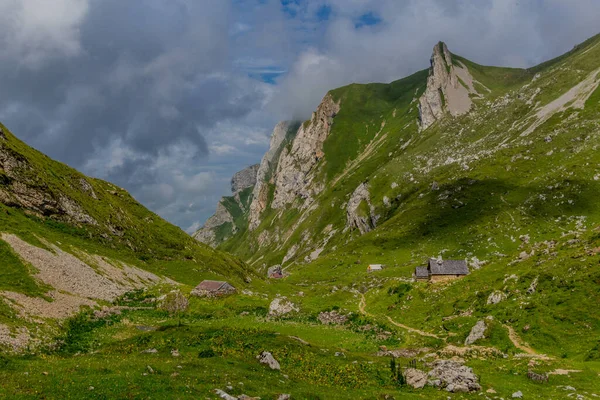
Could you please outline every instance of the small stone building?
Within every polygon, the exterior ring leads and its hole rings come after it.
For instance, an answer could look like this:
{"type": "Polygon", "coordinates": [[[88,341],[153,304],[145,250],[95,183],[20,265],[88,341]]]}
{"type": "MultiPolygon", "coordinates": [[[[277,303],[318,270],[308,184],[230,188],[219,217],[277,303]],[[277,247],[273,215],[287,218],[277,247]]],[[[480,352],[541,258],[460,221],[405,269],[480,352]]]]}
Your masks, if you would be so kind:
{"type": "Polygon", "coordinates": [[[428,268],[426,267],[416,267],[414,277],[416,281],[429,281],[429,275],[428,268]]]}
{"type": "Polygon", "coordinates": [[[225,296],[236,292],[236,290],[233,286],[226,282],[222,281],[204,280],[189,293],[193,296],[202,297],[210,297],[208,298],[225,296]]]}
{"type": "Polygon", "coordinates": [[[414,276],[416,281],[423,281],[427,280],[433,282],[440,282],[454,280],[465,276],[469,274],[469,271],[465,260],[445,260],[429,259],[427,267],[416,267],[414,276]]]}
{"type": "Polygon", "coordinates": [[[383,270],[384,266],[385,265],[379,264],[370,264],[369,266],[368,264],[367,271],[370,272],[379,271],[383,270]]]}

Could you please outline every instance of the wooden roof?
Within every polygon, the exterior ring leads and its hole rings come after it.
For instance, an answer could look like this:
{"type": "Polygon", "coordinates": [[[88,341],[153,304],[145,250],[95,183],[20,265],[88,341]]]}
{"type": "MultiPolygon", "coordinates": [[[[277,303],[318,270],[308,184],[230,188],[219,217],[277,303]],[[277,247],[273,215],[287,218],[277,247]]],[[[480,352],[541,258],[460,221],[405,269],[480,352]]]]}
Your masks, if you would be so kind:
{"type": "Polygon", "coordinates": [[[216,291],[217,291],[223,287],[223,286],[228,285],[228,283],[223,281],[205,280],[204,279],[196,288],[197,290],[216,291]]]}
{"type": "Polygon", "coordinates": [[[428,278],[429,276],[428,268],[426,267],[416,267],[415,270],[415,276],[418,278],[428,278]]]}
{"type": "Polygon", "coordinates": [[[430,259],[428,265],[428,269],[431,275],[467,275],[469,271],[465,260],[447,260],[439,261],[435,259],[430,259]]]}

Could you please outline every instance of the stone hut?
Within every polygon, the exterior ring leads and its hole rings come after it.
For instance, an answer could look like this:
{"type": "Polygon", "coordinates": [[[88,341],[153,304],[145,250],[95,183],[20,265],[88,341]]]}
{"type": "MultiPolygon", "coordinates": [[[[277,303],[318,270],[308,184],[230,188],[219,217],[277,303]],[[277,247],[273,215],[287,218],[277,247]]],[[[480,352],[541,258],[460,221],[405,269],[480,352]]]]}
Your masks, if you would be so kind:
{"type": "Polygon", "coordinates": [[[469,274],[469,271],[465,260],[447,260],[429,259],[427,267],[416,267],[414,275],[416,281],[424,281],[439,282],[448,281],[464,277],[469,274]]]}
{"type": "Polygon", "coordinates": [[[469,274],[469,271],[465,260],[444,260],[430,259],[427,268],[431,282],[436,282],[453,280],[459,278],[461,278],[469,274]]]}
{"type": "Polygon", "coordinates": [[[415,271],[414,278],[417,281],[429,281],[429,275],[428,268],[426,267],[416,267],[415,271]]]}
{"type": "Polygon", "coordinates": [[[236,292],[236,290],[233,286],[226,282],[222,281],[204,280],[189,293],[193,296],[202,297],[209,297],[209,298],[225,296],[236,292]]]}

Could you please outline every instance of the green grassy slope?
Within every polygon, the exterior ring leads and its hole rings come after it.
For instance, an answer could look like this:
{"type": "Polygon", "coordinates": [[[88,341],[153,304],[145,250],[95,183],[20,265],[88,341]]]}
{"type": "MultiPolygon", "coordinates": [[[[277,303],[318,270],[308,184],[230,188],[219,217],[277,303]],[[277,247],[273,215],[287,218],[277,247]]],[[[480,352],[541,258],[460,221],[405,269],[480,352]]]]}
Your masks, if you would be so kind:
{"type": "MultiPolygon", "coordinates": [[[[13,233],[36,246],[45,247],[40,238],[55,244],[67,251],[74,248],[120,260],[190,285],[197,283],[204,276],[221,276],[230,277],[240,282],[250,273],[246,266],[237,259],[195,241],[179,228],[174,226],[148,210],[122,189],[102,180],[90,178],[63,164],[52,160],[19,140],[5,127],[0,125],[6,138],[1,140],[1,152],[20,162],[21,166],[8,173],[3,170],[0,188],[9,195],[19,183],[30,189],[42,193],[52,202],[65,196],[75,202],[84,212],[95,220],[96,224],[77,222],[60,211],[50,210],[43,213],[12,200],[0,205],[0,232],[13,233]],[[87,182],[93,191],[83,189],[82,181],[87,182]]],[[[0,253],[4,266],[0,276],[0,288],[38,296],[42,291],[39,284],[32,280],[28,269],[4,242],[0,242],[0,253]]]]}
{"type": "MultiPolygon", "coordinates": [[[[528,70],[487,67],[456,57],[469,68],[484,98],[473,98],[474,108],[469,114],[456,118],[447,117],[419,133],[417,99],[426,87],[426,70],[391,84],[352,85],[330,92],[341,105],[317,170],[318,182],[325,185],[312,208],[301,208],[301,200],[283,210],[266,209],[260,228],[252,232],[243,229],[222,245],[258,268],[281,263],[284,256],[296,252],[285,265],[290,276],[281,280],[254,279],[244,292],[218,300],[191,299],[190,308],[180,319],[157,309],[128,311],[100,322],[80,315],[62,337],[66,344],[39,355],[0,358],[0,395],[16,398],[60,397],[115,398],[175,397],[180,398],[216,397],[210,392],[217,387],[231,394],[276,398],[282,392],[301,399],[472,398],[478,394],[452,394],[429,387],[416,391],[391,380],[388,357],[376,356],[380,346],[414,352],[397,360],[404,367],[413,358],[424,371],[430,359],[459,357],[479,375],[484,397],[510,398],[519,390],[528,398],[538,399],[600,396],[600,310],[600,208],[596,199],[600,189],[600,89],[596,89],[581,108],[564,108],[524,136],[540,108],[553,102],[600,67],[600,37],[594,37],[564,56],[528,70]],[[481,261],[466,278],[447,284],[416,283],[411,278],[414,268],[434,256],[481,261]],[[379,219],[376,229],[363,235],[346,228],[346,203],[357,186],[368,181],[370,200],[379,219]],[[280,319],[266,317],[271,300],[286,295],[301,311],[280,319]],[[323,326],[318,319],[319,312],[337,310],[350,318],[343,326],[323,326]],[[481,319],[486,323],[485,337],[469,348],[463,345],[472,326],[481,319]],[[271,371],[255,360],[262,350],[271,351],[281,364],[281,372],[271,371]],[[541,373],[572,369],[567,375],[550,375],[548,383],[537,383],[526,378],[529,370],[541,373]],[[366,273],[368,263],[387,264],[383,272],[366,273]],[[506,297],[498,304],[488,304],[489,295],[499,291],[506,297]],[[317,248],[323,250],[313,262],[306,257],[317,248]],[[172,349],[179,349],[180,357],[171,356],[172,349]],[[141,353],[155,347],[157,354],[141,353]]],[[[159,296],[158,290],[138,294],[118,304],[139,305],[145,296],[159,296]]],[[[55,235],[64,235],[51,220],[34,226],[55,235]]],[[[93,242],[69,233],[69,240],[93,242]]],[[[25,280],[22,290],[38,290],[25,280]]],[[[364,203],[360,212],[371,213],[364,203]]]]}
{"type": "MultiPolygon", "coordinates": [[[[352,85],[330,92],[342,105],[325,145],[325,161],[319,165],[322,181],[326,186],[313,213],[293,206],[283,211],[268,210],[255,237],[276,232],[283,238],[259,247],[249,234],[236,252],[255,266],[278,264],[295,244],[307,246],[288,264],[292,282],[321,283],[324,288],[356,285],[364,280],[365,263],[384,263],[394,267],[383,274],[389,287],[396,278],[410,278],[415,266],[422,265],[428,257],[442,255],[446,258],[481,259],[488,263],[469,278],[454,284],[447,295],[434,302],[424,286],[421,299],[402,304],[403,312],[396,314],[392,298],[375,296],[380,311],[429,329],[445,329],[441,319],[466,310],[482,317],[489,314],[520,329],[529,324],[529,329],[521,333],[539,350],[582,358],[596,348],[600,319],[595,306],[598,302],[598,261],[589,251],[598,245],[594,230],[600,223],[600,210],[595,199],[600,190],[597,149],[600,144],[598,126],[600,89],[596,89],[581,109],[568,108],[554,115],[527,136],[521,136],[539,108],[560,97],[600,67],[600,37],[596,36],[562,57],[529,70],[481,66],[459,57],[455,57],[467,66],[476,80],[489,89],[482,99],[474,99],[474,110],[460,118],[447,118],[423,132],[418,132],[416,100],[424,87],[426,70],[389,85],[352,85]],[[372,201],[380,218],[377,229],[365,235],[346,229],[345,201],[360,182],[368,182],[372,201]],[[484,302],[492,290],[505,290],[510,298],[505,304],[490,308],[484,302]],[[547,287],[531,298],[522,294],[535,277],[547,287]],[[306,265],[305,257],[316,248],[325,248],[317,260],[306,265]],[[504,288],[503,279],[514,274],[518,276],[518,285],[504,288]],[[519,256],[523,250],[534,256],[520,262],[519,256]],[[544,246],[554,240],[555,244],[551,251],[544,246]],[[528,234],[529,244],[518,238],[528,234]],[[434,181],[439,188],[432,191],[434,181]]],[[[473,317],[464,321],[460,335],[475,322],[473,317]]]]}

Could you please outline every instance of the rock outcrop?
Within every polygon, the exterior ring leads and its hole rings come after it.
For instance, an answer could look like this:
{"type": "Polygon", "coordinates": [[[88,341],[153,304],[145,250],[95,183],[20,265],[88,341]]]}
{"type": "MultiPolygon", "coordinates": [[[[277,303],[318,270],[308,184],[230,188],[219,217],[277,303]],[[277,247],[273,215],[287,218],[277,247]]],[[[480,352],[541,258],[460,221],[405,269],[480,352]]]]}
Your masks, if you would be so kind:
{"type": "Polygon", "coordinates": [[[497,290],[488,295],[487,304],[490,305],[498,304],[499,303],[507,298],[507,296],[504,292],[497,290]]]}
{"type": "Polygon", "coordinates": [[[284,148],[279,159],[275,181],[276,188],[274,197],[271,207],[277,209],[291,203],[298,198],[306,199],[310,203],[314,195],[320,193],[323,187],[314,184],[314,175],[317,164],[324,157],[323,144],[330,132],[334,118],[340,109],[339,103],[335,102],[331,94],[327,94],[313,114],[311,120],[302,124],[299,129],[290,149],[284,148]]]}
{"type": "Polygon", "coordinates": [[[419,119],[421,130],[426,129],[443,116],[446,111],[453,116],[461,115],[469,111],[472,105],[470,94],[478,95],[473,85],[473,79],[465,65],[459,61],[454,61],[444,42],[439,42],[434,48],[425,92],[419,99],[419,119]]]}
{"type": "Polygon", "coordinates": [[[233,194],[235,194],[245,189],[255,186],[257,178],[257,173],[259,168],[259,164],[255,164],[244,169],[234,174],[231,181],[231,190],[233,194]]]}
{"type": "Polygon", "coordinates": [[[465,345],[470,345],[474,343],[478,340],[485,338],[485,334],[486,326],[485,321],[481,320],[480,320],[473,326],[468,336],[465,341],[465,345]]]}
{"type": "Polygon", "coordinates": [[[345,324],[348,320],[348,316],[341,314],[334,310],[332,311],[319,313],[318,318],[321,323],[325,325],[341,325],[345,324]]]}
{"type": "Polygon", "coordinates": [[[241,227],[237,226],[234,220],[234,216],[237,212],[246,213],[248,204],[243,202],[239,192],[252,187],[256,184],[256,176],[260,165],[256,164],[246,168],[236,173],[231,180],[231,188],[233,196],[220,198],[215,214],[208,219],[203,226],[192,235],[197,240],[210,246],[215,247],[230,236],[234,235],[241,227]],[[220,229],[225,224],[230,224],[230,227],[225,227],[228,229],[220,229]],[[222,231],[218,237],[217,230],[222,231]],[[225,204],[229,204],[229,209],[225,204]],[[229,210],[233,207],[233,211],[229,210]]]}
{"type": "Polygon", "coordinates": [[[348,201],[347,208],[347,227],[353,229],[358,228],[361,234],[365,234],[375,228],[377,224],[378,217],[375,213],[374,207],[371,203],[370,198],[369,188],[367,183],[361,183],[355,190],[348,201]]]}
{"type": "Polygon", "coordinates": [[[419,389],[423,388],[427,383],[427,374],[423,371],[413,368],[407,368],[404,372],[404,376],[406,380],[406,384],[414,388],[419,389]]]}
{"type": "Polygon", "coordinates": [[[449,392],[453,392],[457,393],[462,392],[464,393],[477,391],[481,390],[478,378],[473,372],[471,368],[464,365],[456,361],[450,360],[439,360],[433,363],[433,369],[428,374],[429,382],[432,386],[442,388],[449,392]]]}
{"type": "Polygon", "coordinates": [[[257,172],[256,183],[252,195],[252,201],[248,218],[249,222],[249,229],[254,230],[260,223],[260,215],[267,207],[269,188],[269,183],[273,182],[279,156],[290,135],[290,131],[293,131],[295,127],[294,123],[289,121],[284,121],[278,123],[272,132],[269,149],[262,159],[257,172]]]}
{"type": "MultiPolygon", "coordinates": [[[[208,219],[202,228],[201,228],[193,234],[194,238],[201,242],[214,247],[219,244],[216,235],[215,229],[226,223],[230,223],[233,224],[233,217],[224,204],[224,198],[222,198],[218,204],[215,214],[208,219]]],[[[231,229],[235,230],[235,224],[231,229]]]]}
{"type": "Polygon", "coordinates": [[[272,353],[265,351],[263,351],[257,358],[261,364],[265,364],[269,366],[272,370],[280,370],[281,368],[279,362],[273,357],[272,353]]]}
{"type": "MultiPolygon", "coordinates": [[[[79,203],[62,193],[56,194],[44,185],[40,185],[40,180],[33,168],[25,157],[9,148],[7,144],[0,143],[0,202],[12,207],[19,207],[27,210],[39,216],[50,216],[77,224],[98,225],[97,221],[85,211],[79,203]]],[[[92,197],[97,198],[90,184],[82,179],[86,186],[81,186],[81,191],[91,195],[92,197]]]]}
{"type": "Polygon", "coordinates": [[[277,317],[285,315],[294,312],[298,312],[299,308],[292,302],[285,297],[277,297],[270,303],[269,307],[269,311],[268,315],[273,317],[277,317]]]}

